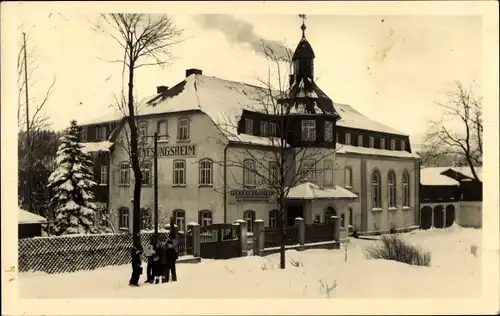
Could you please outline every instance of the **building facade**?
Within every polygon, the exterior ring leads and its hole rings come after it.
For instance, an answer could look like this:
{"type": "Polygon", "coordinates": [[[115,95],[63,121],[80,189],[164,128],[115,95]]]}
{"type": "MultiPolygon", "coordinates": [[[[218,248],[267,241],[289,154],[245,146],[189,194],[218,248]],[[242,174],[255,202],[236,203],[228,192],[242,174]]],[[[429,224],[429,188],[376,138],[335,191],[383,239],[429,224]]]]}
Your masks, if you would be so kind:
{"type": "MultiPolygon", "coordinates": [[[[165,226],[171,215],[182,231],[189,222],[197,222],[205,226],[211,223],[231,223],[238,219],[246,219],[250,226],[254,219],[263,219],[268,227],[277,227],[279,206],[276,195],[276,184],[281,176],[281,164],[287,188],[295,191],[286,201],[286,224],[293,224],[295,217],[303,217],[307,224],[327,221],[331,215],[341,216],[341,226],[367,234],[409,229],[419,225],[419,172],[418,157],[412,153],[408,136],[370,119],[347,105],[334,103],[313,81],[314,52],[306,38],[303,24],[303,34],[292,60],[294,70],[290,77],[290,87],[285,96],[271,97],[279,104],[280,112],[271,112],[256,101],[265,89],[246,84],[205,76],[199,69],[188,69],[184,80],[171,88],[159,86],[156,94],[141,103],[137,123],[140,139],[139,149],[143,181],[140,202],[146,216],[150,216],[153,205],[153,134],[158,133],[158,197],[160,226],[165,226]]],[[[103,194],[97,194],[112,215],[112,221],[117,230],[130,230],[132,223],[133,176],[127,148],[128,125],[118,115],[85,125],[87,147],[109,148],[96,161],[96,172],[103,194]]]]}

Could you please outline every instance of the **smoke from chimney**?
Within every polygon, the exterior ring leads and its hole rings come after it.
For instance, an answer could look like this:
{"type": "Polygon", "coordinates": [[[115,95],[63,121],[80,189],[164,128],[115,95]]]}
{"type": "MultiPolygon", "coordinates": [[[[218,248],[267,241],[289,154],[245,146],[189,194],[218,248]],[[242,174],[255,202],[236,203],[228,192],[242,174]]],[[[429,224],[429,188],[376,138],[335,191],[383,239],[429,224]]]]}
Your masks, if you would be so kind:
{"type": "Polygon", "coordinates": [[[205,14],[203,15],[195,15],[195,21],[201,26],[208,29],[220,30],[232,44],[238,44],[246,46],[255,52],[266,57],[265,50],[271,50],[278,60],[288,61],[291,57],[291,50],[285,46],[282,42],[264,39],[255,34],[253,25],[245,21],[239,20],[230,15],[222,14],[205,14]]]}

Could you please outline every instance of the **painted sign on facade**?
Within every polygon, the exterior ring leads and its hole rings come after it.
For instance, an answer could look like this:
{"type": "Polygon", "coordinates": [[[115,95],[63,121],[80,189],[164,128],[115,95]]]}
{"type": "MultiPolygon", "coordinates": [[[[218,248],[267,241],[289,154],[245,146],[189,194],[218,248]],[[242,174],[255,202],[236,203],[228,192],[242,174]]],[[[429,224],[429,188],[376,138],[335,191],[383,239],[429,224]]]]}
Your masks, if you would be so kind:
{"type": "Polygon", "coordinates": [[[230,195],[237,201],[262,201],[269,202],[271,198],[275,195],[275,192],[271,190],[257,189],[236,189],[230,191],[230,195]]]}
{"type": "MultiPolygon", "coordinates": [[[[177,145],[175,146],[161,146],[163,147],[158,146],[158,158],[179,157],[194,157],[196,154],[196,145],[177,145]]],[[[149,157],[154,157],[154,147],[148,147],[146,148],[139,148],[139,156],[142,157],[146,156],[149,157]]]]}

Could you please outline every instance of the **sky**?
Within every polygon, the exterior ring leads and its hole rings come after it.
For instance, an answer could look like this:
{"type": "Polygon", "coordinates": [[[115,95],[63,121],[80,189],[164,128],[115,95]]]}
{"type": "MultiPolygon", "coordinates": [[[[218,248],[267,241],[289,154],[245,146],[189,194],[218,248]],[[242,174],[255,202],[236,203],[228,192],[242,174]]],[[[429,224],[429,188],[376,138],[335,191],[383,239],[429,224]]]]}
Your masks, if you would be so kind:
{"type": "MultiPolygon", "coordinates": [[[[326,15],[308,14],[306,36],[315,51],[315,74],[319,87],[335,102],[348,104],[371,118],[410,135],[413,143],[420,143],[427,127],[427,121],[441,118],[441,111],[434,102],[441,101],[456,79],[473,88],[476,94],[481,95],[482,39],[481,16],[433,15],[326,15]]],[[[21,46],[23,30],[29,34],[28,49],[36,58],[34,65],[38,65],[33,74],[34,85],[30,89],[33,105],[40,101],[55,76],[56,82],[45,109],[55,130],[67,127],[71,119],[83,120],[98,117],[111,110],[115,94],[120,93],[122,85],[122,65],[108,61],[120,59],[123,54],[122,48],[107,34],[97,32],[92,28],[98,20],[98,14],[82,12],[42,12],[25,6],[16,11],[15,22],[19,27],[12,35],[11,43],[21,46]]],[[[183,29],[182,42],[172,47],[173,61],[168,67],[163,68],[155,66],[139,68],[136,75],[136,94],[139,99],[155,94],[157,85],[173,86],[184,79],[186,68],[200,68],[205,75],[255,84],[257,78],[264,78],[269,68],[267,61],[256,49],[255,42],[263,39],[275,44],[283,43],[291,49],[295,48],[301,36],[301,19],[295,14],[225,15],[206,16],[190,14],[172,14],[171,18],[178,28],[183,29]]]]}

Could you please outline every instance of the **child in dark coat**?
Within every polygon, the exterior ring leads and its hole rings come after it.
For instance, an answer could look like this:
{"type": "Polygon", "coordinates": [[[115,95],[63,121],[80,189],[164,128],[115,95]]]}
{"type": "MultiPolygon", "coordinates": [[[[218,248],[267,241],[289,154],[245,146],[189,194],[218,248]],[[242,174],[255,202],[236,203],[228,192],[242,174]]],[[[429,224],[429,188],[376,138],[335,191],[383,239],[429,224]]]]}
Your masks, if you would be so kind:
{"type": "Polygon", "coordinates": [[[138,281],[139,283],[140,274],[142,274],[142,269],[141,250],[135,247],[133,247],[131,251],[131,255],[132,259],[131,261],[132,265],[132,274],[129,283],[130,286],[139,286],[138,281]]]}
{"type": "Polygon", "coordinates": [[[168,283],[170,274],[171,274],[171,280],[173,281],[177,281],[176,268],[176,261],[178,258],[178,254],[174,247],[172,241],[169,240],[167,243],[166,256],[166,269],[167,267],[166,276],[166,283],[167,281],[168,283]]]}
{"type": "Polygon", "coordinates": [[[152,257],[152,265],[151,263],[152,269],[152,274],[154,281],[155,284],[161,283],[159,282],[162,281],[163,277],[163,270],[161,262],[160,257],[156,252],[152,257]]]}

